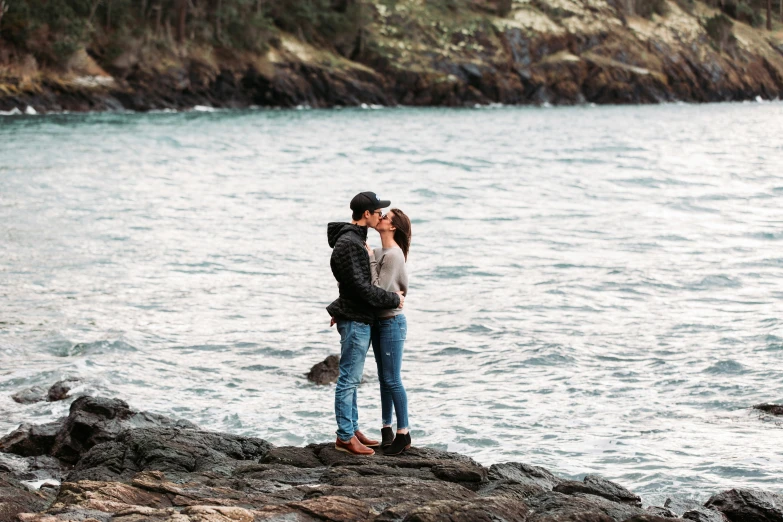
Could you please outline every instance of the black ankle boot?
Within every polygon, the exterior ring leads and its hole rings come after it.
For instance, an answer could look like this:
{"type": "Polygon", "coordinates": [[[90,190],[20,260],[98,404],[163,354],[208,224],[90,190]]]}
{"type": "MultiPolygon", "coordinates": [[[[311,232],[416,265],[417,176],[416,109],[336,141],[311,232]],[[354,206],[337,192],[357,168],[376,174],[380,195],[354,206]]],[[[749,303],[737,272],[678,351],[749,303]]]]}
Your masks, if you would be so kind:
{"type": "Polygon", "coordinates": [[[388,456],[393,455],[398,455],[402,453],[411,447],[411,440],[410,433],[405,434],[397,434],[393,441],[391,445],[384,449],[384,454],[388,456]]]}
{"type": "Polygon", "coordinates": [[[382,427],[382,439],[381,448],[385,448],[391,445],[394,439],[394,433],[391,427],[382,427]]]}

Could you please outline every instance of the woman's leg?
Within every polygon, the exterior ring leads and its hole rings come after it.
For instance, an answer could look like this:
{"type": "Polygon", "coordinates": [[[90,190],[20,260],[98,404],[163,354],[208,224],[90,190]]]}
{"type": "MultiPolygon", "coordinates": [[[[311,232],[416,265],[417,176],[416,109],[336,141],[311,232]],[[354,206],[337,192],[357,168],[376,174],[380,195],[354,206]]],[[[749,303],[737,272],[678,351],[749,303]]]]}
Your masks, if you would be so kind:
{"type": "Polygon", "coordinates": [[[380,345],[383,364],[383,376],[382,380],[391,396],[397,419],[397,433],[407,433],[409,428],[408,419],[407,395],[401,379],[401,372],[404,344],[407,334],[407,322],[403,313],[385,321],[380,336],[380,345]]]}
{"type": "Polygon", "coordinates": [[[382,412],[382,423],[383,427],[390,427],[392,422],[392,408],[393,402],[391,394],[386,385],[383,377],[384,373],[383,364],[384,360],[382,356],[380,336],[381,336],[381,324],[377,321],[373,324],[371,337],[373,350],[378,372],[382,412]]]}

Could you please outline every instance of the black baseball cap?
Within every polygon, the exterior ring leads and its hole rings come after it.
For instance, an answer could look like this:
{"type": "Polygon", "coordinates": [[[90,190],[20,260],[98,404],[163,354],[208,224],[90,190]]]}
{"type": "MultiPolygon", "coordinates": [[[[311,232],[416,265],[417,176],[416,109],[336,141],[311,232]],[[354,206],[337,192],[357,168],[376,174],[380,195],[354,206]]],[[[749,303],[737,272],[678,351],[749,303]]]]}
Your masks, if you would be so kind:
{"type": "Polygon", "coordinates": [[[382,200],[373,192],[363,192],[358,194],[351,200],[350,205],[351,210],[355,212],[373,211],[390,206],[391,202],[387,200],[382,200]]]}

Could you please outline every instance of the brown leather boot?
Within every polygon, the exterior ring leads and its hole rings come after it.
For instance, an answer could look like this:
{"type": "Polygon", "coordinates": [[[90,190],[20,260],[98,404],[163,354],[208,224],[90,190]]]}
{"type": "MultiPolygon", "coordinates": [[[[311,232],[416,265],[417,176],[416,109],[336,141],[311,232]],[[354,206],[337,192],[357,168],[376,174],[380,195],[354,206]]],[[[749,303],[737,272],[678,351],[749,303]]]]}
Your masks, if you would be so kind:
{"type": "Polygon", "coordinates": [[[360,456],[370,456],[375,454],[374,450],[367,447],[359,441],[355,435],[347,442],[340,440],[338,436],[336,440],[335,447],[336,450],[360,456]]]}
{"type": "Polygon", "coordinates": [[[363,434],[357,430],[354,434],[359,441],[359,442],[368,447],[377,447],[380,445],[379,441],[370,439],[363,434]]]}

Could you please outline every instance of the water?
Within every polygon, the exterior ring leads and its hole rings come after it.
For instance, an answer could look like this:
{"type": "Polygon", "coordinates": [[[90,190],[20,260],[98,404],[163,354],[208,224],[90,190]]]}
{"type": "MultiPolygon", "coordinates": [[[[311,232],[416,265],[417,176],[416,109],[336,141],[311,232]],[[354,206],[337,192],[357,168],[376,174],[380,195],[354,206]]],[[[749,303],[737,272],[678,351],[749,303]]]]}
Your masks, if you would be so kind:
{"type": "MultiPolygon", "coordinates": [[[[485,464],[516,460],[544,466],[570,478],[596,472],[631,488],[652,504],[674,495],[705,499],[711,493],[737,485],[781,491],[783,424],[748,409],[761,401],[783,401],[783,103],[688,106],[559,108],[555,109],[258,111],[204,113],[10,116],[0,120],[0,434],[25,421],[42,422],[65,413],[68,403],[17,405],[8,396],[23,388],[73,376],[85,379],[81,391],[123,398],[134,407],[190,419],[204,428],[261,437],[281,446],[334,439],[333,388],[310,385],[303,376],[313,364],[338,351],[338,339],[324,308],[336,295],[326,239],[326,222],[348,219],[348,200],[360,190],[374,190],[413,217],[410,296],[406,303],[409,330],[404,371],[415,443],[466,453],[485,464]]],[[[376,431],[380,411],[373,359],[370,355],[360,396],[361,419],[368,432],[376,431]]]]}

